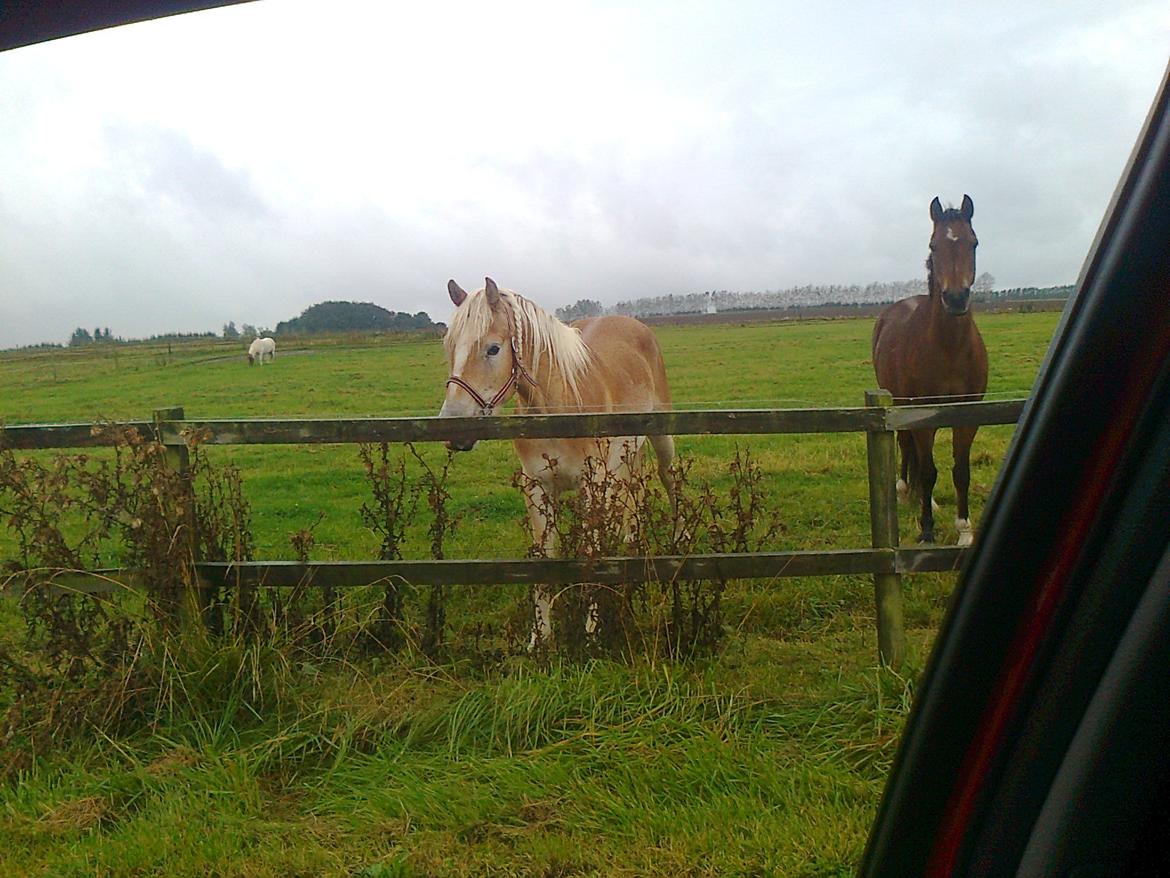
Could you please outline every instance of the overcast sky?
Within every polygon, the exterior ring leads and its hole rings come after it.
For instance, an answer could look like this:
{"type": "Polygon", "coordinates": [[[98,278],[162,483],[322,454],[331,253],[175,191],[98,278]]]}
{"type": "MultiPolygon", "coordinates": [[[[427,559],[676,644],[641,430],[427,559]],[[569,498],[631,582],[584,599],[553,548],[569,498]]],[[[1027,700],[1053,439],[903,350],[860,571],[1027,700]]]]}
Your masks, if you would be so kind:
{"type": "Polygon", "coordinates": [[[931,198],[974,198],[980,264],[1002,287],[1074,282],[1165,69],[1170,38],[1170,3],[1154,2],[866,3],[310,3],[269,0],[104,31],[2,53],[0,72],[0,346],[67,339],[75,326],[109,326],[117,336],[220,329],[227,320],[271,326],[324,299],[359,300],[448,320],[447,278],[475,290],[487,275],[550,308],[586,297],[603,301],[712,289],[761,290],[811,283],[863,283],[923,277],[931,198]]]}

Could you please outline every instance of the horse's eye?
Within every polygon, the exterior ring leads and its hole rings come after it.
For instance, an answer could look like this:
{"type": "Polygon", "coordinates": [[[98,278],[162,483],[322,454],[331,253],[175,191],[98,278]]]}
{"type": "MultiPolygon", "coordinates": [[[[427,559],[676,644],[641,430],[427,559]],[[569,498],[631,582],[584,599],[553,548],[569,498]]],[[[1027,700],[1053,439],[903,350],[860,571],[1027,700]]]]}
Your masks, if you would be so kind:
{"type": "Polygon", "coordinates": [[[494,356],[499,353],[500,347],[498,344],[492,344],[488,347],[487,354],[490,356],[494,356]]]}

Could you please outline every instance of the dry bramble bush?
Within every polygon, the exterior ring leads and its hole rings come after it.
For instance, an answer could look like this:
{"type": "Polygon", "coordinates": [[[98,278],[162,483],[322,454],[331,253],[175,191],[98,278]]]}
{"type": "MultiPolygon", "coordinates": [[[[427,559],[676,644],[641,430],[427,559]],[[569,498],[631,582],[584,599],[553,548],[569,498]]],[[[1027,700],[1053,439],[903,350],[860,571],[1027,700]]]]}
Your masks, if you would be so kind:
{"type": "MultiPolygon", "coordinates": [[[[298,669],[318,660],[352,661],[389,651],[431,662],[472,658],[481,666],[523,651],[531,609],[513,615],[528,621],[499,628],[486,619],[467,620],[455,641],[448,634],[448,593],[441,585],[418,591],[403,581],[387,581],[339,595],[304,582],[286,591],[260,587],[239,572],[215,583],[197,574],[199,562],[249,562],[255,557],[251,512],[238,469],[212,463],[201,447],[201,435],[187,435],[189,465],[177,468],[164,445],[131,429],[109,424],[100,428],[109,453],[18,457],[0,441],[0,516],[12,535],[16,551],[4,564],[7,589],[18,594],[25,635],[18,645],[0,639],[0,692],[10,693],[0,724],[0,773],[22,767],[36,754],[87,729],[105,733],[156,722],[164,715],[220,703],[231,690],[257,717],[285,697],[298,669]],[[106,568],[135,571],[108,575],[105,589],[78,588],[70,574],[106,568]]],[[[764,505],[760,470],[746,451],[736,451],[725,497],[706,484],[690,485],[689,464],[676,464],[674,504],[638,465],[619,476],[594,459],[582,488],[545,501],[552,545],[532,545],[531,554],[596,559],[612,556],[754,551],[772,541],[782,525],[764,505]]],[[[722,636],[721,598],[726,582],[669,581],[649,584],[581,585],[562,588],[554,604],[554,644],[544,644],[539,657],[578,660],[600,655],[686,658],[716,651],[722,636]]],[[[394,453],[384,444],[358,450],[371,497],[360,509],[361,520],[380,540],[379,559],[400,560],[409,533],[424,527],[432,557],[442,559],[457,522],[450,512],[451,455],[436,468],[409,445],[394,453]]],[[[318,521],[288,538],[296,559],[309,564],[318,521]]],[[[533,487],[519,474],[515,484],[525,492],[533,487]]]]}

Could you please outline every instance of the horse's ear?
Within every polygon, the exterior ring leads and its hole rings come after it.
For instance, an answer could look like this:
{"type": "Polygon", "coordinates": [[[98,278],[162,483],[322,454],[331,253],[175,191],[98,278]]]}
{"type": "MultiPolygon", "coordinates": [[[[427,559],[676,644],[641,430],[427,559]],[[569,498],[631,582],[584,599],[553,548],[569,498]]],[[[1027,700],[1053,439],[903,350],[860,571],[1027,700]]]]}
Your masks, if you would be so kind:
{"type": "Polygon", "coordinates": [[[453,303],[456,307],[460,306],[467,297],[467,293],[458,285],[454,279],[450,279],[448,283],[448,292],[453,303]]]}
{"type": "Polygon", "coordinates": [[[942,219],[944,211],[937,195],[930,204],[930,217],[932,221],[937,223],[942,219]]]}
{"type": "Polygon", "coordinates": [[[496,282],[489,277],[485,277],[485,292],[489,306],[495,308],[498,304],[500,300],[500,292],[496,282]]]}
{"type": "Polygon", "coordinates": [[[969,195],[964,194],[960,210],[960,216],[969,223],[973,216],[973,202],[969,195]]]}

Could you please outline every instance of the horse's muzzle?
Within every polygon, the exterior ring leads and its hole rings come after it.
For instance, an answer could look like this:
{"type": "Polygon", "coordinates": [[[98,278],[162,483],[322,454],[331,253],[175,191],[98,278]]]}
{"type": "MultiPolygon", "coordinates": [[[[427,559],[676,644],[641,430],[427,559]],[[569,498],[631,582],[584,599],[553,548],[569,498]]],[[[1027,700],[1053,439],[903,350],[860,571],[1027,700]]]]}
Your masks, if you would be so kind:
{"type": "Polygon", "coordinates": [[[449,440],[445,443],[447,448],[452,451],[471,451],[478,442],[474,439],[457,439],[455,440],[449,440]]]}
{"type": "Polygon", "coordinates": [[[953,293],[944,291],[942,295],[943,305],[949,315],[956,316],[960,316],[964,315],[968,312],[970,304],[970,288],[957,293],[953,293]]]}

